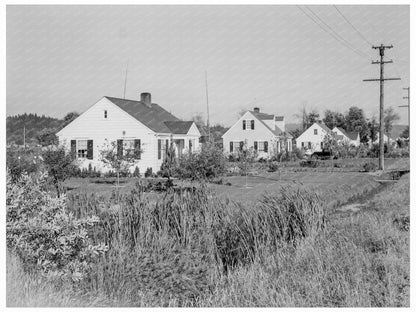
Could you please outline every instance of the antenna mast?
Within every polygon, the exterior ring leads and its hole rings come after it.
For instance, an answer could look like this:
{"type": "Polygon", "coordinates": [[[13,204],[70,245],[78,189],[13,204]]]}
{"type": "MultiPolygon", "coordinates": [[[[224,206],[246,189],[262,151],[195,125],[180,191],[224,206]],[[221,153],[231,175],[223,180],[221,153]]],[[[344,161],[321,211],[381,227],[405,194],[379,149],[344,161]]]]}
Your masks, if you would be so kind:
{"type": "Polygon", "coordinates": [[[127,81],[127,77],[128,71],[129,59],[126,66],[125,77],[124,88],[123,99],[125,99],[126,87],[127,81]]]}

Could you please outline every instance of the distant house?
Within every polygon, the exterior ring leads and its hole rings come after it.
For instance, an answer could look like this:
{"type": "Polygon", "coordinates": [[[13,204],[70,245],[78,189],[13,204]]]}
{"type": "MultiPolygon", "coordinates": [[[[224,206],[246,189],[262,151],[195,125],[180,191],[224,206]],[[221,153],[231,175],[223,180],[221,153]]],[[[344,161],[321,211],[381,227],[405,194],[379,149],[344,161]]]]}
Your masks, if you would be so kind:
{"type": "MultiPolygon", "coordinates": [[[[384,144],[388,144],[389,143],[395,146],[397,144],[396,140],[393,139],[384,133],[383,136],[384,144]]],[[[369,145],[371,146],[373,144],[379,144],[379,132],[377,132],[375,136],[375,140],[373,142],[369,141],[369,145]]]]}
{"type": "Polygon", "coordinates": [[[292,151],[292,136],[285,132],[285,121],[283,116],[278,116],[271,114],[262,113],[259,108],[254,108],[254,111],[248,111],[229,129],[222,135],[224,152],[228,154],[236,153],[244,148],[253,148],[258,154],[258,158],[267,158],[275,153],[279,153],[283,151],[292,151]]]}
{"type": "Polygon", "coordinates": [[[343,129],[344,128],[338,127],[334,127],[332,130],[333,134],[337,136],[341,136],[342,138],[341,140],[351,145],[358,146],[360,145],[360,137],[359,132],[348,132],[343,129]]]}
{"type": "MultiPolygon", "coordinates": [[[[296,145],[298,149],[305,149],[308,153],[312,153],[318,151],[322,151],[324,146],[323,145],[324,139],[327,134],[332,135],[331,129],[328,128],[324,123],[320,122],[315,122],[299,136],[296,140],[296,145]]],[[[342,139],[339,136],[338,139],[342,139]]]]}
{"type": "Polygon", "coordinates": [[[187,152],[193,152],[199,149],[200,132],[193,121],[182,121],[157,104],[151,102],[151,93],[142,93],[140,101],[123,99],[105,96],[65,127],[57,133],[60,143],[65,145],[80,162],[80,167],[86,167],[90,164],[103,172],[108,170],[103,164],[100,158],[100,151],[112,142],[117,142],[117,152],[122,153],[126,150],[138,150],[136,163],[132,166],[131,171],[137,166],[142,174],[150,167],[155,172],[159,171],[162,163],[165,158],[167,149],[173,141],[177,156],[187,152]]]}

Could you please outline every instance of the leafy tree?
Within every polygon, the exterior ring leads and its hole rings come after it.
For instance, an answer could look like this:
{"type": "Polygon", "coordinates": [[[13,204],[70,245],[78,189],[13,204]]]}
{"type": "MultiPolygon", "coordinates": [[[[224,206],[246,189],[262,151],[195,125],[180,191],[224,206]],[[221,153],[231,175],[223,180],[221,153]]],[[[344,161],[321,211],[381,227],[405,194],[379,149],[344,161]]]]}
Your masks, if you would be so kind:
{"type": "Polygon", "coordinates": [[[345,116],[341,113],[329,110],[327,110],[324,112],[324,116],[323,121],[330,129],[334,129],[332,128],[336,127],[346,128],[346,123],[345,116]]]}
{"type": "Polygon", "coordinates": [[[242,150],[238,150],[237,154],[238,166],[243,172],[245,176],[245,183],[246,189],[248,186],[248,172],[253,162],[254,162],[257,157],[257,152],[253,149],[255,148],[248,148],[247,143],[245,142],[242,150]]]}
{"type": "Polygon", "coordinates": [[[375,116],[374,116],[368,121],[367,125],[368,129],[368,136],[372,143],[374,143],[375,140],[377,140],[379,129],[379,125],[375,116]]]}
{"type": "Polygon", "coordinates": [[[49,176],[52,180],[53,185],[54,185],[57,192],[58,197],[60,197],[62,188],[61,183],[69,177],[75,171],[76,167],[72,158],[70,154],[66,150],[64,146],[60,146],[56,147],[52,147],[42,152],[42,156],[44,164],[48,172],[49,176]]]}
{"type": "Polygon", "coordinates": [[[320,116],[318,112],[314,110],[308,114],[307,117],[307,128],[308,128],[312,125],[319,120],[319,116],[320,116]]]}
{"type": "Polygon", "coordinates": [[[45,146],[54,145],[58,144],[58,138],[55,133],[56,133],[56,129],[54,128],[45,128],[38,132],[38,133],[36,136],[37,139],[40,145],[45,146]]]}
{"type": "Polygon", "coordinates": [[[117,142],[113,142],[109,143],[107,142],[101,150],[100,155],[101,159],[105,165],[110,167],[116,172],[117,180],[117,187],[119,187],[120,173],[128,171],[131,166],[136,163],[138,159],[137,155],[143,152],[142,149],[137,147],[133,149],[125,149],[118,147],[117,142]]]}
{"type": "MultiPolygon", "coordinates": [[[[400,119],[399,115],[396,113],[392,107],[388,107],[384,112],[384,122],[385,132],[387,133],[388,137],[389,138],[390,138],[393,125],[394,122],[400,119]]],[[[387,143],[390,144],[390,142],[387,143]]]]}
{"type": "Polygon", "coordinates": [[[61,128],[63,128],[78,117],[79,115],[79,113],[75,112],[71,112],[69,113],[63,118],[63,122],[61,128]]]}
{"type": "Polygon", "coordinates": [[[208,142],[208,143],[203,144],[200,151],[196,153],[192,153],[187,155],[183,155],[180,159],[177,165],[177,172],[180,178],[186,179],[197,180],[210,180],[217,177],[221,175],[225,172],[226,164],[226,160],[224,155],[222,149],[213,143],[208,142]]]}
{"type": "Polygon", "coordinates": [[[345,117],[345,121],[346,129],[344,130],[350,131],[359,132],[361,140],[365,142],[366,141],[368,140],[368,125],[363,110],[357,107],[353,106],[351,107],[350,107],[348,112],[345,117]]]}
{"type": "Polygon", "coordinates": [[[409,138],[409,126],[407,126],[400,135],[400,137],[407,138],[409,138]]]}

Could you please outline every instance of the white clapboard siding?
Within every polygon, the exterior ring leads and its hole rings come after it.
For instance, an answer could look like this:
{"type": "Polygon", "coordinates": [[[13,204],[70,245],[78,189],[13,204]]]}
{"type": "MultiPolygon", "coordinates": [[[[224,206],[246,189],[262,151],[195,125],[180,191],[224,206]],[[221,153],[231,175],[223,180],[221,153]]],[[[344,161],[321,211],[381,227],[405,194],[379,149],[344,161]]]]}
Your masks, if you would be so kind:
{"type": "Polygon", "coordinates": [[[311,151],[322,151],[321,146],[321,142],[323,142],[325,137],[328,132],[321,127],[321,126],[316,123],[315,123],[311,126],[300,135],[296,140],[296,144],[297,148],[301,149],[302,147],[302,143],[304,143],[304,146],[307,150],[308,144],[310,141],[311,143],[311,151]],[[317,134],[315,134],[315,130],[317,130],[317,134]]]}
{"type": "Polygon", "coordinates": [[[157,153],[157,138],[154,132],[104,97],[58,133],[59,141],[63,144],[70,150],[70,140],[86,139],[93,140],[93,160],[83,160],[80,165],[83,167],[90,163],[98,169],[106,171],[100,161],[100,151],[107,142],[115,141],[119,139],[140,139],[143,152],[141,158],[136,165],[139,167],[141,173],[144,173],[148,167],[153,168],[153,172],[159,171],[162,160],[158,160],[157,153]],[[104,111],[107,110],[107,118],[104,118],[104,111]]]}
{"type": "Polygon", "coordinates": [[[248,110],[223,136],[223,148],[225,153],[230,153],[230,142],[238,142],[242,141],[247,143],[248,148],[254,147],[254,141],[268,141],[268,153],[259,153],[259,157],[265,157],[271,154],[276,143],[276,136],[259,120],[248,110]],[[246,126],[246,130],[243,130],[243,120],[255,120],[254,125],[254,129],[253,131],[249,122],[246,126]]]}

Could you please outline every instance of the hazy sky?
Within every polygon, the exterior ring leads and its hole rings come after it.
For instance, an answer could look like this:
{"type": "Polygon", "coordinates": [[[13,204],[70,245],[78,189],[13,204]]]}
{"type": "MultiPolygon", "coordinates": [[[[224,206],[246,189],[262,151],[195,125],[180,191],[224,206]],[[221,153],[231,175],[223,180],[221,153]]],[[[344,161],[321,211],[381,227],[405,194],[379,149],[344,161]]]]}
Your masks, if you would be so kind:
{"type": "MultiPolygon", "coordinates": [[[[363,108],[367,116],[377,115],[379,103],[379,84],[375,82],[362,82],[367,78],[379,78],[379,67],[370,61],[379,59],[378,53],[342,17],[333,6],[307,6],[324,22],[351,45],[361,52],[355,52],[334,39],[311,20],[296,6],[65,6],[7,6],[7,115],[29,112],[60,117],[71,111],[83,112],[103,96],[123,97],[125,70],[128,62],[127,99],[139,99],[141,92],[150,92],[154,101],[180,118],[187,119],[199,112],[205,115],[206,105],[204,70],[208,71],[208,81],[211,124],[220,123],[227,126],[235,122],[241,109],[258,106],[262,111],[286,116],[287,121],[296,121],[295,115],[304,104],[307,109],[316,109],[322,113],[326,108],[343,112],[353,105],[363,108]]],[[[340,11],[365,38],[373,44],[393,44],[394,48],[386,51],[386,59],[393,58],[394,64],[385,65],[385,77],[401,77],[402,81],[385,82],[385,106],[393,106],[401,117],[400,124],[407,124],[407,110],[396,106],[406,104],[402,88],[409,86],[409,6],[337,6],[340,11]]],[[[318,21],[303,5],[303,10],[318,21]]]]}

